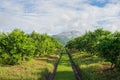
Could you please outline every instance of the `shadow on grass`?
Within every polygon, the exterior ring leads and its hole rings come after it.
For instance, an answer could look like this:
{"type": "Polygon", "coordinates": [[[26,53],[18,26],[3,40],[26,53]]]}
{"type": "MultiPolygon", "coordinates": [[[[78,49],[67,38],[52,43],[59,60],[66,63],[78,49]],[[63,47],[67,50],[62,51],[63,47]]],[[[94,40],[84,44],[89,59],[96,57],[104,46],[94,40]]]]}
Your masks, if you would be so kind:
{"type": "Polygon", "coordinates": [[[81,68],[82,74],[82,80],[120,80],[120,72],[117,70],[109,71],[108,69],[105,73],[103,70],[98,69],[94,67],[87,67],[82,69],[81,68]]]}
{"type": "Polygon", "coordinates": [[[36,60],[45,61],[45,62],[54,64],[59,58],[55,56],[45,56],[41,57],[35,58],[36,60]]]}
{"type": "Polygon", "coordinates": [[[104,62],[104,59],[101,58],[87,53],[75,53],[77,54],[73,54],[74,61],[77,65],[81,66],[80,69],[81,67],[82,79],[83,80],[120,80],[120,75],[119,77],[120,73],[118,70],[109,71],[111,70],[109,70],[110,66],[110,63],[104,62]]]}
{"type": "Polygon", "coordinates": [[[55,75],[54,80],[77,80],[72,76],[74,75],[73,71],[58,71],[56,74],[58,75],[55,75]]]}
{"type": "MultiPolygon", "coordinates": [[[[74,62],[78,64],[86,65],[98,63],[104,61],[104,59],[99,58],[96,56],[94,56],[90,54],[86,54],[82,53],[82,56],[81,56],[78,55],[73,58],[74,62]]],[[[81,53],[79,54],[81,55],[81,53]]]]}

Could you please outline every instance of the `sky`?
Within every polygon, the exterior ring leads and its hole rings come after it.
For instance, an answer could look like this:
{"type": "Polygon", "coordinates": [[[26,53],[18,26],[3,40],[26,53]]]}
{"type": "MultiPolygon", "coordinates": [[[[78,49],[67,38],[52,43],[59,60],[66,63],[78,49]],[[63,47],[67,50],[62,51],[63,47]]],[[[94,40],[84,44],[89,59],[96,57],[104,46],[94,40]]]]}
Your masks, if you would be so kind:
{"type": "Polygon", "coordinates": [[[79,31],[83,33],[87,31],[88,30],[93,30],[97,28],[101,28],[112,31],[113,32],[117,30],[118,31],[120,31],[120,0],[0,0],[0,32],[7,32],[11,31],[16,28],[22,29],[24,31],[28,33],[30,33],[34,30],[37,32],[41,33],[56,34],[63,32],[70,31],[74,30],[79,31]]]}

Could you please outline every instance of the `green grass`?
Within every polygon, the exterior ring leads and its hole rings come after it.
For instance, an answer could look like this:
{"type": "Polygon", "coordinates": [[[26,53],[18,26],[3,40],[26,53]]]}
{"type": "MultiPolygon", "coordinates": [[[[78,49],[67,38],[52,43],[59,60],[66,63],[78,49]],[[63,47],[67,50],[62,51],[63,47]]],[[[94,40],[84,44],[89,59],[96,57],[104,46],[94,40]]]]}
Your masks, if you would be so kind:
{"type": "Polygon", "coordinates": [[[97,57],[99,56],[94,56],[88,53],[82,52],[79,52],[72,54],[73,59],[76,64],[80,67],[82,76],[82,80],[120,80],[120,75],[119,77],[120,73],[118,70],[114,69],[115,70],[110,70],[111,63],[107,62],[104,61],[104,59],[97,57]]]}
{"type": "Polygon", "coordinates": [[[56,60],[57,59],[60,57],[56,55],[51,55],[51,56],[36,58],[32,60],[27,62],[23,62],[22,64],[18,65],[11,66],[9,65],[1,65],[0,68],[0,80],[39,80],[37,79],[41,80],[45,80],[45,78],[48,74],[51,70],[52,71],[54,63],[56,60]]]}
{"type": "Polygon", "coordinates": [[[74,71],[73,73],[72,67],[67,54],[63,54],[63,55],[58,66],[56,74],[54,80],[76,80],[74,76],[74,71]]]}

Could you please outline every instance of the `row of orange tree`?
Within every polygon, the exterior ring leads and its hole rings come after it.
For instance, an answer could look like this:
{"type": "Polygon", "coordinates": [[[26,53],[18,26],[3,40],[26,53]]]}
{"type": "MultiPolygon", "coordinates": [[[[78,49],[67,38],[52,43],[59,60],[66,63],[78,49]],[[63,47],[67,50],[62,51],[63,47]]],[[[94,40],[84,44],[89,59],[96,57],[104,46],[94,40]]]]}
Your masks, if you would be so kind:
{"type": "Polygon", "coordinates": [[[85,51],[94,55],[97,55],[103,58],[112,63],[112,67],[114,64],[114,67],[120,68],[120,32],[117,31],[113,33],[109,32],[111,31],[103,30],[102,28],[98,28],[100,29],[97,29],[93,31],[89,31],[82,35],[74,39],[69,41],[66,46],[68,49],[72,49],[74,48],[79,50],[80,51],[85,51]]]}
{"type": "Polygon", "coordinates": [[[46,34],[40,34],[34,31],[30,34],[28,34],[23,31],[19,29],[15,29],[11,32],[7,33],[0,33],[0,63],[5,64],[13,65],[22,63],[22,61],[26,61],[31,59],[37,56],[37,57],[43,55],[57,54],[62,53],[63,49],[64,49],[62,45],[54,38],[50,36],[49,36],[46,34]]]}

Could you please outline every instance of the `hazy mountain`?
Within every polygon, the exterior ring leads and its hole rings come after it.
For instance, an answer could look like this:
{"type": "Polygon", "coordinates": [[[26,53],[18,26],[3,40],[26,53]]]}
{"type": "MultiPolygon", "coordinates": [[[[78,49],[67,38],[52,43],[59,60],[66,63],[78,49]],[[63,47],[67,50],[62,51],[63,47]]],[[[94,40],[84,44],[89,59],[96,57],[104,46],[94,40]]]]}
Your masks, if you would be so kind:
{"type": "Polygon", "coordinates": [[[55,37],[57,40],[58,38],[58,42],[59,41],[64,45],[70,40],[80,35],[82,33],[78,31],[69,31],[67,32],[63,32],[52,36],[55,37]]]}

